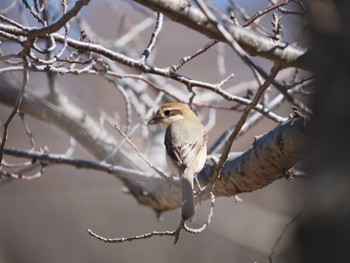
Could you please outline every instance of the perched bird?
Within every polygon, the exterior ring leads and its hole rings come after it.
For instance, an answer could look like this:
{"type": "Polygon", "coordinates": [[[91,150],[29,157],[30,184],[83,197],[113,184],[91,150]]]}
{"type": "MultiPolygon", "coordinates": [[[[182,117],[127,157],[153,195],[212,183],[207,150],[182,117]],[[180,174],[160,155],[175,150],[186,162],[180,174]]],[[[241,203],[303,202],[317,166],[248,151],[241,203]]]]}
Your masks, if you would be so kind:
{"type": "Polygon", "coordinates": [[[180,177],[182,193],[182,218],[184,221],[192,219],[195,213],[194,209],[193,188],[193,179],[196,173],[202,170],[206,160],[207,150],[207,143],[208,137],[206,132],[199,119],[194,112],[184,105],[179,103],[166,103],[160,107],[153,118],[147,123],[150,125],[159,124],[163,126],[166,130],[164,141],[166,149],[166,158],[168,167],[172,173],[180,177]]]}

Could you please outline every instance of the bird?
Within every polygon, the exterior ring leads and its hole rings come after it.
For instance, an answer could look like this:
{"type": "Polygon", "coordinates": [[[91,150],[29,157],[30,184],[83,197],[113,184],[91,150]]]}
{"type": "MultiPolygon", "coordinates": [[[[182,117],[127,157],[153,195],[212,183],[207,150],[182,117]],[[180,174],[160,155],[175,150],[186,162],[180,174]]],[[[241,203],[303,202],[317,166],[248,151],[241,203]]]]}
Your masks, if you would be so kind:
{"type": "Polygon", "coordinates": [[[160,124],[165,130],[164,143],[166,150],[166,162],[171,173],[180,177],[181,190],[182,194],[182,206],[181,210],[182,220],[187,221],[187,220],[192,221],[195,214],[195,207],[193,193],[193,180],[195,175],[203,169],[206,161],[208,136],[200,120],[192,110],[183,104],[175,102],[171,103],[166,103],[159,107],[154,117],[148,121],[148,125],[153,125],[160,124]]]}

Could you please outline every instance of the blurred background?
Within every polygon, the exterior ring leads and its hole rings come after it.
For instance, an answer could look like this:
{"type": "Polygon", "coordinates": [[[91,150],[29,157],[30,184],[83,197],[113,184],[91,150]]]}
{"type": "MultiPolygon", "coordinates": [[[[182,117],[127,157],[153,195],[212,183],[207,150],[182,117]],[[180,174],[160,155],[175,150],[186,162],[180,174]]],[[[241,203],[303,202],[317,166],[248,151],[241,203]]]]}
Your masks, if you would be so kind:
{"type": "MultiPolygon", "coordinates": [[[[282,179],[260,190],[239,195],[243,201],[238,203],[232,198],[217,198],[213,220],[208,229],[203,234],[193,235],[183,232],[177,245],[173,246],[173,238],[159,237],[120,244],[107,244],[88,236],[87,228],[105,237],[125,237],[143,234],[156,230],[172,230],[176,228],[180,214],[178,210],[164,213],[160,221],[151,209],[138,204],[133,197],[122,192],[123,184],[116,178],[107,174],[60,165],[46,167],[43,177],[31,181],[0,179],[0,262],[155,262],[214,262],[218,259],[222,262],[267,262],[271,249],[287,224],[300,212],[305,202],[305,179],[288,180],[282,179]]],[[[102,111],[112,115],[124,116],[125,106],[121,95],[111,84],[101,77],[88,75],[78,76],[66,75],[57,77],[61,90],[75,103],[98,120],[102,111]]],[[[129,29],[148,17],[135,9],[133,4],[123,1],[91,1],[80,14],[96,34],[103,39],[112,40],[116,38],[122,20],[129,29]]],[[[154,65],[161,67],[171,66],[185,56],[197,50],[209,41],[206,37],[183,26],[175,23],[165,17],[164,25],[154,53],[154,65]]],[[[27,116],[27,120],[34,136],[38,147],[49,147],[51,153],[64,153],[69,145],[69,136],[56,127],[27,116]]],[[[212,83],[220,82],[223,78],[218,72],[216,61],[218,48],[214,47],[186,65],[179,71],[184,75],[212,83]]],[[[252,73],[234,53],[231,49],[225,46],[226,75],[235,74],[229,86],[249,84],[254,77],[252,73]]],[[[294,262],[298,253],[294,240],[293,223],[288,229],[276,249],[274,257],[274,262],[294,262]]],[[[276,124],[269,120],[264,120],[234,143],[232,151],[243,151],[251,146],[255,137],[272,129],[276,124]]],[[[21,121],[17,116],[10,126],[7,146],[25,148],[31,147],[21,121]]],[[[219,111],[216,125],[209,133],[210,143],[235,122],[240,114],[230,111],[219,111]]],[[[284,32],[283,39],[290,42],[297,38],[302,30],[302,22],[293,16],[283,20],[284,32]]],[[[30,73],[29,89],[38,92],[46,92],[47,80],[42,73],[30,73]]],[[[267,6],[268,1],[235,1],[251,15],[267,6]]],[[[202,206],[197,208],[198,213],[195,227],[205,220],[208,210],[208,202],[203,202],[202,206]]],[[[142,32],[139,40],[143,47],[147,46],[154,24],[142,32]]],[[[94,156],[78,145],[74,156],[84,159],[94,160],[94,156]]],[[[291,105],[283,104],[275,112],[287,118],[291,112],[291,105]]],[[[0,104],[0,119],[3,124],[12,109],[0,104]]],[[[213,1],[218,10],[226,9],[223,1],[213,1]]],[[[258,58],[259,65],[270,69],[271,63],[258,58]]],[[[141,130],[132,136],[136,142],[141,138],[141,130]]],[[[14,9],[9,15],[16,19],[18,12],[14,9]]],[[[19,160],[5,156],[8,162],[19,160]]],[[[287,76],[291,73],[286,70],[280,76],[287,76]]],[[[271,16],[264,23],[269,27],[271,16]]],[[[3,1],[0,5],[6,6],[9,1],[3,1]]],[[[144,50],[134,50],[140,54],[144,50]]]]}

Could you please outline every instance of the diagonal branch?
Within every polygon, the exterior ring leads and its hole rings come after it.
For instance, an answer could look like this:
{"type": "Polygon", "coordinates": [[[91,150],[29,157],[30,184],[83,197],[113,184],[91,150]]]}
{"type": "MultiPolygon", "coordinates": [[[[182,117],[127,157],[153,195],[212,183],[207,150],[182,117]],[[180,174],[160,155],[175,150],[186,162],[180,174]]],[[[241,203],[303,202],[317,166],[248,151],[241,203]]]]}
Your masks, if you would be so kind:
{"type": "MultiPolygon", "coordinates": [[[[292,103],[292,104],[297,106],[305,112],[305,113],[310,114],[312,113],[310,109],[290,94],[288,92],[286,88],[277,81],[269,76],[264,69],[259,66],[255,61],[250,58],[244,50],[234,38],[230,34],[223,24],[218,21],[214,15],[210,10],[204,3],[202,0],[196,0],[196,2],[205,15],[207,16],[209,20],[220,32],[225,38],[231,47],[239,56],[246,64],[258,72],[265,80],[270,82],[274,86],[284,95],[286,99],[292,103]]],[[[278,63],[274,63],[280,68],[283,66],[278,63]]]]}
{"type": "MultiPolygon", "coordinates": [[[[211,177],[209,183],[201,194],[207,194],[211,191],[215,184],[215,183],[220,176],[225,163],[231,150],[232,145],[234,140],[237,136],[242,127],[247,119],[250,112],[259,101],[262,96],[266,90],[270,85],[270,81],[266,80],[260,87],[256,93],[252,101],[244,110],[238,122],[229,137],[224,148],[219,161],[215,168],[211,177]]],[[[280,69],[276,66],[274,66],[271,71],[270,77],[275,79],[280,69]]]]}
{"type": "Polygon", "coordinates": [[[24,54],[22,58],[23,62],[23,78],[21,88],[16,96],[14,103],[14,106],[9,116],[4,124],[4,128],[1,140],[0,151],[0,174],[2,171],[2,162],[5,145],[7,138],[8,132],[8,128],[12,120],[17,113],[21,105],[22,100],[25,93],[26,85],[27,87],[29,77],[28,70],[28,62],[27,58],[24,54]]]}
{"type": "MultiPolygon", "coordinates": [[[[252,147],[240,155],[230,154],[222,170],[220,178],[216,181],[213,193],[217,196],[233,196],[240,193],[253,191],[261,188],[278,179],[283,178],[288,170],[301,160],[304,152],[305,128],[306,123],[302,118],[298,117],[284,122],[255,141],[252,147]]],[[[98,159],[102,159],[117,146],[116,140],[87,115],[72,106],[67,97],[63,107],[59,102],[64,98],[51,98],[49,102],[36,96],[28,89],[23,98],[21,109],[27,113],[37,118],[53,124],[75,137],[79,143],[89,151],[98,159]]],[[[146,183],[121,178],[133,196],[142,204],[150,207],[158,213],[179,207],[181,203],[181,197],[179,189],[175,184],[170,190],[166,181],[160,177],[154,178],[146,183]]],[[[6,78],[0,75],[2,86],[1,90],[12,100],[2,101],[5,97],[0,95],[0,102],[13,105],[19,91],[13,88],[14,84],[9,83],[5,84],[6,78]]],[[[210,179],[215,164],[208,161],[206,167],[198,176],[201,185],[206,185],[210,179]]],[[[132,167],[133,160],[127,159],[127,155],[121,150],[118,155],[111,159],[111,164],[132,167]]],[[[210,195],[201,197],[208,199],[210,195]]]]}
{"type": "MultiPolygon", "coordinates": [[[[38,119],[57,126],[72,136],[84,147],[99,160],[102,160],[117,144],[116,139],[100,127],[99,123],[86,114],[86,112],[76,106],[65,96],[61,93],[56,93],[45,99],[37,96],[28,89],[23,97],[20,109],[22,111],[33,116],[38,119]]],[[[7,74],[0,74],[1,89],[0,102],[6,105],[13,106],[18,94],[17,83],[7,74]]]]}
{"type": "MultiPolygon", "coordinates": [[[[278,64],[282,67],[295,67],[307,70],[311,68],[309,60],[311,54],[304,49],[289,44],[284,42],[276,43],[270,38],[264,36],[247,29],[245,29],[233,24],[229,21],[222,21],[222,22],[237,43],[248,53],[253,56],[259,56],[270,60],[278,64]]],[[[221,34],[218,29],[213,26],[208,19],[199,9],[194,6],[188,6],[188,1],[184,0],[180,1],[154,0],[134,0],[134,1],[151,9],[157,12],[160,12],[176,22],[184,25],[200,33],[205,35],[209,38],[226,42],[225,38],[221,34]]]]}
{"type": "MultiPolygon", "coordinates": [[[[294,117],[276,127],[272,130],[260,137],[256,139],[251,148],[241,154],[231,153],[222,170],[220,178],[216,182],[212,192],[216,196],[234,196],[240,193],[247,192],[251,192],[264,187],[279,179],[284,178],[288,170],[299,162],[303,158],[305,147],[305,129],[307,124],[305,120],[299,117],[294,117]]],[[[174,193],[173,189],[169,189],[164,181],[159,180],[159,184],[152,180],[152,184],[140,184],[136,182],[127,182],[129,190],[140,203],[151,207],[158,213],[177,208],[181,206],[181,196],[178,188],[174,193]]],[[[201,185],[206,185],[211,179],[216,162],[207,161],[207,163],[203,170],[198,174],[198,179],[201,185]]],[[[201,196],[202,200],[209,199],[209,194],[201,196]]]]}

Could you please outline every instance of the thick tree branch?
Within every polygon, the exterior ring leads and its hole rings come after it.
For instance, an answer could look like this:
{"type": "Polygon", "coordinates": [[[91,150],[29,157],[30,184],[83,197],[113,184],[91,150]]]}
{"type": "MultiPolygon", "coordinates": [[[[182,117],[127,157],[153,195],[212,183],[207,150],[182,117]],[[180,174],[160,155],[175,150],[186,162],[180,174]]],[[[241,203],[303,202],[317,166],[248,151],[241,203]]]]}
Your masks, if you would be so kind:
{"type": "MultiPolygon", "coordinates": [[[[103,160],[117,149],[119,149],[112,158],[108,159],[111,164],[89,162],[82,160],[77,160],[53,154],[30,151],[17,151],[13,149],[6,149],[7,154],[40,160],[46,163],[64,163],[80,168],[94,169],[111,173],[120,178],[139,202],[152,208],[158,213],[179,207],[181,203],[179,187],[176,183],[169,190],[169,186],[163,178],[147,176],[146,171],[144,177],[135,169],[143,166],[135,163],[136,152],[123,151],[127,146],[119,147],[117,140],[110,134],[95,120],[75,105],[64,95],[55,90],[46,97],[39,97],[28,90],[24,95],[21,110],[39,119],[52,124],[67,132],[99,160],[103,160]],[[115,165],[122,165],[122,170],[115,165]],[[134,168],[129,170],[123,167],[134,168]]],[[[256,140],[251,148],[241,154],[230,154],[213,189],[213,193],[218,196],[233,196],[240,193],[253,191],[263,187],[285,176],[288,170],[301,160],[303,155],[305,120],[299,117],[295,117],[285,121],[271,131],[256,140]]],[[[210,90],[228,100],[250,105],[246,113],[246,118],[251,108],[266,114],[267,109],[259,103],[260,94],[253,104],[251,100],[232,95],[218,85],[194,80],[175,72],[170,68],[158,68],[152,65],[148,65],[139,59],[134,59],[98,44],[72,39],[57,33],[47,35],[44,31],[13,25],[0,24],[0,36],[22,43],[21,39],[27,39],[28,48],[32,46],[30,33],[37,32],[36,37],[46,40],[50,38],[82,53],[86,52],[91,55],[88,66],[82,69],[76,69],[79,73],[90,71],[97,60],[91,56],[99,55],[132,68],[138,69],[143,72],[167,77],[182,83],[190,89],[194,87],[199,87],[210,90]]],[[[272,60],[280,67],[297,67],[308,70],[309,66],[304,58],[306,51],[272,39],[234,25],[227,21],[219,21],[245,51],[252,55],[259,56],[272,60]]],[[[196,8],[187,6],[188,1],[159,1],[151,0],[147,1],[135,0],[145,5],[218,41],[226,41],[217,28],[213,26],[205,15],[196,8]]],[[[17,85],[9,81],[8,75],[0,74],[0,102],[12,106],[14,105],[18,91],[17,85]]],[[[207,184],[213,176],[213,169],[218,163],[216,155],[207,164],[205,168],[197,177],[202,186],[207,184]]],[[[42,65],[36,63],[35,57],[31,57],[29,70],[37,71],[72,70],[49,63],[42,65]]],[[[121,77],[115,73],[108,71],[112,77],[121,77]]],[[[108,69],[104,68],[100,73],[106,73],[108,69]]],[[[58,28],[58,23],[49,33],[58,28]]],[[[208,194],[201,198],[209,198],[208,194]]]]}
{"type": "MultiPolygon", "coordinates": [[[[287,44],[289,43],[281,42],[277,43],[271,38],[259,34],[248,29],[245,29],[233,24],[228,21],[221,21],[232,36],[246,52],[253,56],[260,56],[270,60],[278,64],[282,67],[294,67],[308,70],[310,67],[309,59],[310,55],[308,51],[304,49],[287,44]]],[[[205,35],[209,38],[221,41],[226,41],[220,32],[213,26],[205,15],[197,8],[193,6],[188,6],[188,1],[184,0],[175,1],[159,0],[133,0],[157,12],[161,12],[175,22],[180,23],[200,33],[205,35]]]]}
{"type": "MultiPolygon", "coordinates": [[[[34,94],[28,89],[23,97],[20,110],[36,118],[56,126],[75,138],[78,142],[99,160],[103,160],[118,144],[115,138],[104,129],[99,126],[101,125],[84,111],[71,102],[66,96],[61,93],[50,94],[49,97],[42,98],[34,94]]],[[[14,80],[7,74],[0,74],[0,102],[6,105],[13,106],[15,102],[18,92],[17,86],[14,80]]],[[[125,166],[130,167],[131,162],[123,162],[123,159],[119,159],[125,166]]]]}
{"type": "MultiPolygon", "coordinates": [[[[240,193],[254,191],[264,187],[281,178],[285,177],[288,170],[301,160],[304,154],[305,140],[305,131],[306,121],[299,117],[294,117],[279,125],[269,132],[256,139],[251,148],[240,154],[235,154],[231,153],[223,169],[219,178],[216,182],[213,192],[216,196],[234,196],[240,193]]],[[[126,181],[130,191],[140,203],[151,207],[158,213],[179,207],[181,203],[181,198],[179,189],[173,187],[169,189],[164,180],[160,179],[157,184],[153,179],[152,184],[142,184],[131,181],[126,181]]],[[[198,176],[199,182],[203,185],[208,183],[212,175],[216,162],[210,163],[208,161],[205,167],[198,176]]],[[[202,200],[209,198],[209,195],[201,196],[202,200]]]]}
{"type": "MultiPolygon", "coordinates": [[[[298,162],[302,159],[304,150],[305,130],[306,121],[299,117],[295,117],[279,125],[274,129],[255,140],[251,148],[240,154],[235,153],[230,155],[213,189],[213,193],[217,196],[234,196],[240,193],[253,191],[262,188],[275,181],[286,176],[286,172],[298,162]]],[[[152,176],[139,171],[127,169],[109,164],[71,158],[64,155],[6,148],[4,154],[38,160],[47,164],[64,164],[71,165],[77,168],[82,168],[96,170],[105,172],[115,175],[119,178],[122,179],[136,199],[142,204],[153,208],[158,213],[177,208],[181,205],[181,192],[178,184],[174,184],[169,188],[167,181],[162,178],[152,176]]],[[[213,174],[216,162],[208,161],[204,169],[198,176],[199,182],[203,185],[207,184],[213,174]]],[[[201,196],[202,200],[210,198],[208,193],[206,196],[201,196]]]]}
{"type": "MultiPolygon", "coordinates": [[[[249,192],[263,187],[284,176],[286,172],[302,158],[304,143],[304,120],[300,118],[292,118],[256,140],[252,147],[240,155],[234,154],[230,155],[214,188],[214,194],[218,196],[232,196],[244,192],[249,192]]],[[[52,123],[76,138],[79,143],[94,155],[98,159],[102,159],[117,146],[117,141],[96,122],[84,112],[69,102],[67,98],[62,95],[51,95],[47,100],[36,96],[29,91],[24,95],[20,110],[46,122],[52,123]]],[[[157,178],[147,179],[145,173],[145,181],[141,182],[132,177],[117,175],[124,182],[131,192],[140,203],[152,207],[157,213],[177,208],[181,202],[179,187],[175,183],[171,188],[163,178],[157,178]]],[[[10,105],[14,104],[18,91],[10,81],[2,73],[1,78],[1,90],[0,102],[10,105]]],[[[127,158],[127,154],[123,153],[121,149],[114,158],[110,160],[112,166],[99,167],[100,170],[106,169],[115,175],[121,171],[117,169],[113,171],[107,168],[118,164],[127,167],[132,167],[133,160],[127,158]]],[[[212,169],[217,164],[208,162],[204,170],[200,173],[198,178],[203,186],[207,183],[212,174],[212,169]]],[[[62,159],[48,158],[50,156],[42,156],[46,161],[54,163],[62,162],[62,159]]],[[[85,168],[98,169],[92,165],[85,168]]]]}

